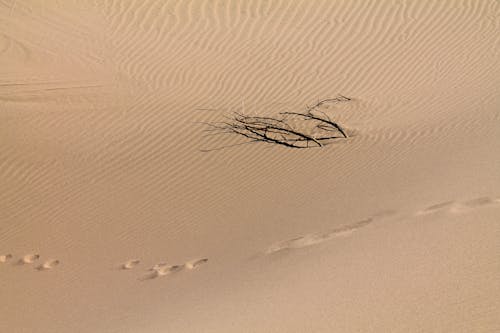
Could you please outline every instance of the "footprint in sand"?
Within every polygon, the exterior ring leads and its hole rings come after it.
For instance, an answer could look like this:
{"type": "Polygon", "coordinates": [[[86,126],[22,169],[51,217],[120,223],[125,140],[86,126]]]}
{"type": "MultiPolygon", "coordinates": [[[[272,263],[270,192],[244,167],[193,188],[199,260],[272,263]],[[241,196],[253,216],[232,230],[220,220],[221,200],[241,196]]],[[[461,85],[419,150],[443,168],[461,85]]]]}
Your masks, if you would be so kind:
{"type": "Polygon", "coordinates": [[[458,214],[465,213],[482,207],[495,205],[500,203],[500,201],[497,199],[489,197],[480,197],[478,198],[472,199],[458,204],[451,209],[451,213],[458,214]]]}
{"type": "Polygon", "coordinates": [[[12,259],[13,255],[11,254],[3,254],[5,255],[0,255],[0,263],[5,263],[11,259],[12,259]]]}
{"type": "Polygon", "coordinates": [[[59,265],[60,263],[61,262],[57,259],[49,259],[42,264],[36,267],[37,270],[42,271],[49,270],[59,265]]]}
{"type": "Polygon", "coordinates": [[[132,259],[125,262],[120,265],[120,269],[125,270],[133,269],[135,267],[140,263],[140,260],[138,259],[132,259]]]}
{"type": "Polygon", "coordinates": [[[149,273],[145,276],[139,279],[141,281],[153,279],[160,277],[169,275],[180,271],[184,268],[183,265],[172,265],[172,266],[160,264],[157,264],[148,270],[151,272],[149,273]]]}
{"type": "Polygon", "coordinates": [[[287,240],[276,243],[269,247],[266,252],[267,254],[271,254],[287,250],[301,248],[321,243],[329,239],[328,238],[327,235],[317,234],[308,234],[306,235],[287,240]]]}
{"type": "Polygon", "coordinates": [[[375,220],[372,218],[368,218],[363,220],[334,229],[324,233],[313,233],[287,240],[276,243],[269,247],[266,252],[267,254],[271,254],[287,250],[296,249],[306,247],[325,242],[334,238],[349,236],[357,230],[370,224],[375,220]]]}
{"type": "Polygon", "coordinates": [[[465,202],[463,204],[464,206],[472,208],[480,207],[488,205],[499,204],[500,202],[500,198],[483,197],[479,197],[465,202]]]}
{"type": "Polygon", "coordinates": [[[156,271],[162,269],[167,266],[168,266],[168,263],[164,262],[160,263],[155,264],[153,267],[152,267],[147,270],[149,271],[156,271]]]}
{"type": "Polygon", "coordinates": [[[463,202],[448,201],[430,206],[422,210],[417,212],[416,215],[424,215],[437,213],[442,212],[447,213],[458,214],[465,213],[474,209],[486,206],[498,204],[500,203],[500,198],[482,197],[473,199],[463,202]]]}
{"type": "Polygon", "coordinates": [[[203,264],[204,264],[209,261],[208,260],[207,258],[202,258],[204,259],[198,259],[190,261],[185,264],[185,268],[190,269],[194,269],[203,264]]]}
{"type": "MultiPolygon", "coordinates": [[[[318,233],[311,233],[298,237],[278,242],[270,246],[265,253],[268,255],[287,250],[302,248],[325,242],[335,238],[349,236],[357,230],[366,226],[379,219],[396,214],[397,212],[390,210],[371,215],[372,217],[334,229],[328,232],[318,233]]],[[[444,213],[448,213],[457,214],[467,212],[471,210],[486,206],[495,205],[500,205],[500,197],[496,198],[486,197],[480,197],[474,199],[462,202],[451,201],[447,201],[432,205],[415,213],[416,216],[422,215],[444,213]]]]}
{"type": "Polygon", "coordinates": [[[22,265],[27,264],[31,264],[33,263],[40,258],[40,255],[38,254],[26,254],[17,262],[22,265]]]}
{"type": "Polygon", "coordinates": [[[182,270],[184,266],[180,265],[175,265],[171,266],[167,266],[160,268],[157,270],[154,271],[157,272],[159,276],[163,276],[178,272],[182,270]]]}
{"type": "Polygon", "coordinates": [[[208,262],[208,258],[204,258],[200,259],[196,259],[189,261],[184,264],[180,265],[169,265],[163,262],[155,264],[154,266],[148,269],[149,273],[142,277],[138,279],[142,281],[153,279],[165,276],[183,271],[184,269],[188,270],[192,270],[208,262]]]}
{"type": "Polygon", "coordinates": [[[424,209],[417,212],[416,215],[424,215],[431,214],[439,212],[448,211],[456,203],[453,201],[448,201],[444,202],[432,205],[424,209]]]}

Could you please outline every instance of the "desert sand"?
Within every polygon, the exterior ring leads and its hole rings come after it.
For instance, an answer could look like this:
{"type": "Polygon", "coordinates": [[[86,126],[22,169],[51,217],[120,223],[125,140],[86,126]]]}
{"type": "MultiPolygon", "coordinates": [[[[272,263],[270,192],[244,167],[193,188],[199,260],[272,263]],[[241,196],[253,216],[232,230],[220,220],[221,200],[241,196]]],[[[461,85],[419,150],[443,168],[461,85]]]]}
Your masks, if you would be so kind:
{"type": "Polygon", "coordinates": [[[4,0],[0,2],[0,332],[73,333],[234,332],[500,332],[500,150],[500,2],[492,0],[310,0],[72,1],[4,0]],[[341,94],[353,100],[323,110],[346,128],[350,136],[321,148],[295,149],[259,142],[246,144],[244,138],[228,134],[206,136],[206,123],[218,122],[233,111],[268,117],[287,110],[301,111],[320,100],[341,94]]]}

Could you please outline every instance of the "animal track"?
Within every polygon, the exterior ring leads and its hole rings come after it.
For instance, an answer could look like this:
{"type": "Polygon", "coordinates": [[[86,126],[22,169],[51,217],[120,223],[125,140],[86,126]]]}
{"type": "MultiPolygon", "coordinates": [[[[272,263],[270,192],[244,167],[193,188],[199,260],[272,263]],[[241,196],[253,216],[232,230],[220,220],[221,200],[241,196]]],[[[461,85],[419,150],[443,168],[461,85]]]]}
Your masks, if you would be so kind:
{"type": "Polygon", "coordinates": [[[463,213],[474,209],[489,205],[494,205],[500,203],[500,198],[482,197],[477,198],[473,199],[463,202],[449,201],[433,205],[426,208],[418,212],[414,215],[424,215],[436,213],[441,212],[457,214],[463,213]]]}
{"type": "Polygon", "coordinates": [[[120,269],[127,270],[131,269],[138,265],[140,262],[140,260],[138,259],[132,259],[125,262],[120,265],[120,269]]]}
{"type": "Polygon", "coordinates": [[[142,280],[147,280],[154,279],[158,277],[169,275],[180,271],[184,268],[183,265],[172,265],[174,266],[165,265],[161,264],[158,264],[149,269],[150,273],[143,277],[139,279],[142,280]]]}
{"type": "Polygon", "coordinates": [[[184,269],[188,270],[192,270],[205,263],[209,261],[206,257],[201,259],[197,259],[189,261],[184,264],[180,265],[169,265],[163,262],[155,264],[154,266],[148,269],[149,273],[138,279],[142,281],[154,279],[160,277],[169,275],[183,271],[184,269]]]}
{"type": "Polygon", "coordinates": [[[40,271],[49,270],[60,264],[60,261],[56,259],[51,259],[44,262],[44,263],[36,267],[36,269],[40,271]]]}
{"type": "Polygon", "coordinates": [[[5,263],[11,259],[13,257],[12,254],[3,254],[5,255],[0,255],[0,263],[5,263]]]}
{"type": "Polygon", "coordinates": [[[350,224],[337,228],[325,233],[313,233],[309,234],[299,237],[288,240],[282,241],[275,244],[268,248],[267,254],[270,254],[286,250],[293,249],[301,248],[321,243],[332,239],[338,237],[347,236],[351,234],[357,230],[363,227],[368,225],[373,222],[373,218],[369,218],[364,220],[363,220],[350,224]]]}
{"type": "Polygon", "coordinates": [[[19,261],[20,264],[31,264],[33,263],[40,258],[40,255],[38,254],[27,254],[23,256],[19,261]]]}
{"type": "MultiPolygon", "coordinates": [[[[39,258],[40,260],[40,255],[36,253],[29,253],[31,254],[26,254],[17,260],[12,263],[15,266],[29,265],[35,263],[39,258]]],[[[35,269],[40,271],[47,270],[51,269],[60,264],[60,260],[56,259],[50,259],[36,266],[35,269]]],[[[13,254],[5,254],[0,256],[0,263],[4,263],[8,261],[13,258],[13,254]]]]}
{"type": "MultiPolygon", "coordinates": [[[[302,248],[325,242],[337,237],[348,236],[359,229],[364,227],[381,218],[395,214],[397,212],[390,210],[389,210],[372,215],[371,217],[361,221],[343,226],[324,233],[312,233],[291,239],[278,242],[272,245],[267,249],[266,254],[271,254],[287,250],[302,248]]],[[[447,213],[458,214],[485,206],[496,205],[500,204],[500,198],[482,197],[477,198],[462,202],[448,201],[435,204],[418,211],[414,215],[416,216],[432,214],[443,212],[447,213]]]]}
{"type": "MultiPolygon", "coordinates": [[[[268,255],[283,251],[302,248],[322,243],[331,240],[335,238],[349,236],[360,229],[365,227],[380,219],[396,214],[396,211],[388,210],[373,215],[363,220],[336,228],[326,232],[320,232],[312,233],[279,242],[273,244],[264,252],[268,255]]],[[[488,206],[500,205],[500,197],[480,197],[460,202],[454,201],[446,201],[429,206],[412,214],[416,216],[441,213],[459,214],[468,212],[472,210],[488,206]]],[[[201,258],[188,261],[184,264],[172,265],[162,262],[156,264],[147,270],[148,274],[138,279],[144,281],[166,276],[184,271],[195,269],[208,262],[208,258],[201,258]]],[[[28,253],[21,257],[16,261],[12,261],[12,265],[29,265],[34,263],[41,258],[39,253],[28,253]]],[[[40,271],[50,270],[61,264],[60,260],[56,259],[48,259],[34,268],[40,271]]],[[[123,270],[129,270],[134,268],[140,264],[142,260],[136,259],[129,259],[118,267],[123,270]]],[[[13,254],[7,253],[0,255],[0,264],[8,262],[14,258],[13,254]]],[[[411,215],[406,217],[411,219],[411,215]]]]}
{"type": "Polygon", "coordinates": [[[452,201],[447,201],[445,202],[440,203],[433,205],[432,205],[422,210],[417,212],[416,215],[422,215],[429,214],[446,209],[453,205],[456,202],[452,201]]]}
{"type": "Polygon", "coordinates": [[[206,258],[202,258],[204,259],[199,259],[190,261],[185,264],[185,267],[188,269],[194,269],[199,266],[209,261],[208,260],[207,258],[206,258]]]}
{"type": "Polygon", "coordinates": [[[495,199],[488,197],[480,197],[475,199],[473,199],[465,202],[462,204],[468,207],[473,208],[474,208],[483,206],[488,205],[500,203],[500,198],[495,199]]]}

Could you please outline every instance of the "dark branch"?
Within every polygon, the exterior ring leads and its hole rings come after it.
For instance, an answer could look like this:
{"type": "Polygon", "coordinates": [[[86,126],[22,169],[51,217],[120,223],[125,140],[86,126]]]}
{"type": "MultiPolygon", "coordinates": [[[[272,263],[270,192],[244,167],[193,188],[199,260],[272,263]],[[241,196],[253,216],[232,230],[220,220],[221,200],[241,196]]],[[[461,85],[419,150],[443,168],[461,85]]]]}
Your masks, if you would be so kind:
{"type": "MultiPolygon", "coordinates": [[[[324,112],[318,109],[323,105],[327,103],[350,102],[351,98],[340,95],[336,98],[321,100],[316,104],[306,108],[305,112],[281,112],[277,117],[254,116],[248,116],[234,111],[232,118],[225,116],[225,121],[213,123],[206,123],[210,128],[204,131],[214,134],[220,134],[231,133],[250,139],[249,143],[254,142],[262,142],[278,144],[291,148],[311,148],[310,143],[315,144],[312,146],[323,147],[323,142],[336,139],[346,138],[348,137],[345,131],[339,124],[335,122],[324,112]],[[301,129],[297,124],[305,126],[301,129]]],[[[217,149],[212,149],[206,151],[219,150],[217,149]]]]}

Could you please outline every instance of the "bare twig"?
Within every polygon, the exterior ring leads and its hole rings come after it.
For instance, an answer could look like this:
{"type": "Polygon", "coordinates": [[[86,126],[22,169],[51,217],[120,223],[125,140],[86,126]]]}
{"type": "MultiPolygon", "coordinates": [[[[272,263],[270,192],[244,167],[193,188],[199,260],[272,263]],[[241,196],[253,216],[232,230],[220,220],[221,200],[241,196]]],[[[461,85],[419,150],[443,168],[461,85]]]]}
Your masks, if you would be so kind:
{"type": "MultiPolygon", "coordinates": [[[[232,117],[224,117],[225,121],[214,123],[206,123],[210,128],[204,131],[214,134],[220,134],[231,133],[250,139],[249,143],[254,142],[262,142],[278,144],[291,148],[297,148],[324,147],[323,142],[348,137],[345,131],[339,124],[335,122],[324,112],[318,109],[323,105],[327,103],[334,103],[351,101],[351,98],[340,95],[336,98],[321,100],[316,104],[306,108],[305,112],[281,112],[277,117],[254,116],[250,116],[235,112],[232,117]],[[303,123],[307,121],[305,128],[297,128],[297,124],[303,123]]],[[[220,150],[218,149],[211,149],[205,151],[220,150]]]]}

